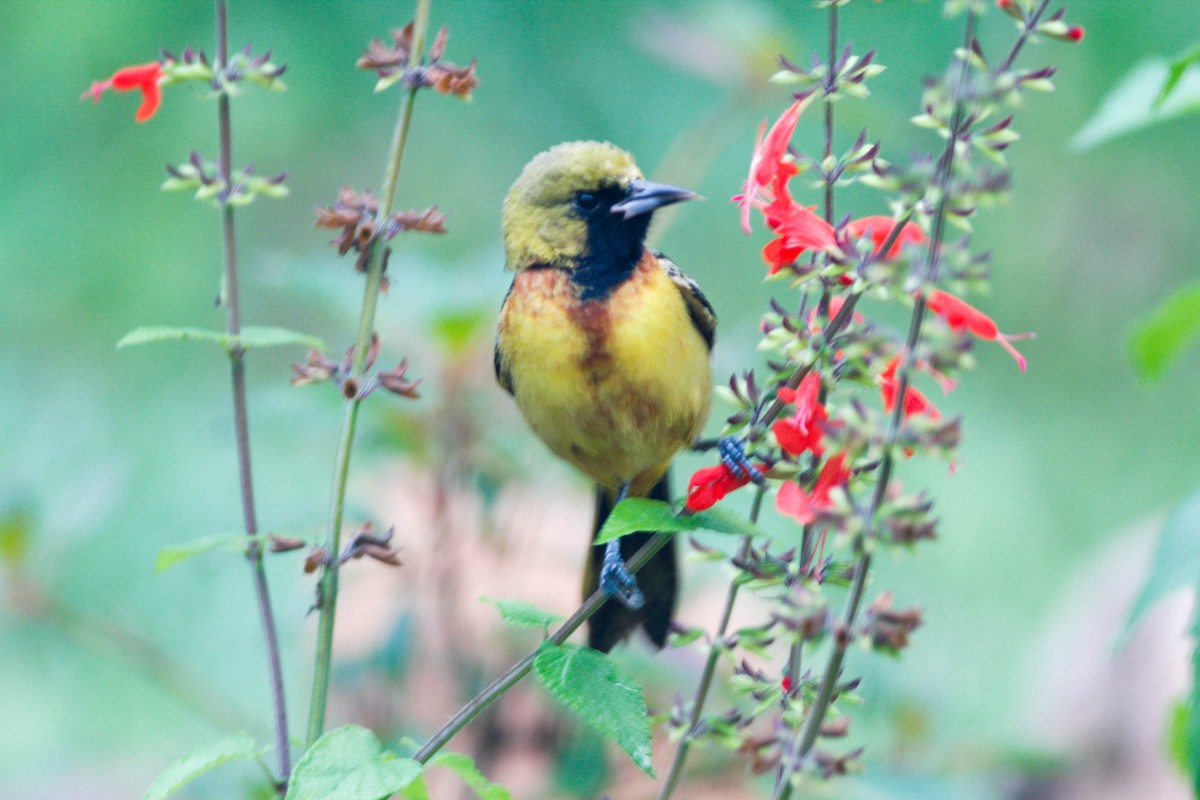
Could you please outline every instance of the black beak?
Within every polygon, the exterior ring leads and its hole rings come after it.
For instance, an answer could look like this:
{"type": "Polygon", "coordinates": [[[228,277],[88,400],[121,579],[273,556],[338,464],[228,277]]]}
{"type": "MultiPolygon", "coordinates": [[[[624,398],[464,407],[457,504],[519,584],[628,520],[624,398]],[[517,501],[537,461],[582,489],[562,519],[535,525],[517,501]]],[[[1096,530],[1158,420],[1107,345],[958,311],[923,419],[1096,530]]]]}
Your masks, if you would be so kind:
{"type": "Polygon", "coordinates": [[[652,182],[642,179],[635,179],[630,185],[627,197],[610,207],[613,214],[620,214],[625,219],[651,212],[660,207],[685,200],[697,199],[699,195],[686,189],[666,184],[652,182]]]}

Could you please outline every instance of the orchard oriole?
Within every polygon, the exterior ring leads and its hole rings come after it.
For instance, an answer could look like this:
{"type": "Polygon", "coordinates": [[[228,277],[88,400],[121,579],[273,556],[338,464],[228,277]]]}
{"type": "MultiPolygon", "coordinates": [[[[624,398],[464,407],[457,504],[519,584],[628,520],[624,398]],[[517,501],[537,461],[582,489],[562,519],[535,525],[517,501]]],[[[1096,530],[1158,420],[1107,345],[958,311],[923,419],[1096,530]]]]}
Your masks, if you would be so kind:
{"type": "MultiPolygon", "coordinates": [[[[598,484],[594,531],[598,531],[614,505],[625,496],[670,499],[666,473],[673,455],[693,442],[707,419],[711,394],[710,354],[716,323],[714,311],[697,285],[666,257],[643,244],[654,209],[697,196],[687,190],[645,180],[630,154],[608,143],[566,142],[536,156],[524,169],[505,198],[502,223],[507,268],[516,273],[500,314],[495,352],[495,370],[500,385],[512,394],[531,428],[556,455],[569,462],[598,484]]],[[[665,642],[675,602],[677,578],[673,543],[659,552],[640,572],[641,589],[623,564],[651,535],[639,532],[591,549],[584,581],[585,598],[601,585],[612,598],[589,620],[589,646],[605,652],[641,625],[659,647],[665,642]]]]}

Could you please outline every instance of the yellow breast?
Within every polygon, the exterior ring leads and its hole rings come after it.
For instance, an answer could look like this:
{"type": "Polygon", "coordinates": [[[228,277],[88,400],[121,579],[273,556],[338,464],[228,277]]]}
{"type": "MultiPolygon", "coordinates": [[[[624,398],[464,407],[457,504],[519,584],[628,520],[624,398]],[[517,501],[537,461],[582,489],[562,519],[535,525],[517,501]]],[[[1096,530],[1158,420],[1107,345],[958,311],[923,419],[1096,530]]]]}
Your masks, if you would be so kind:
{"type": "Polygon", "coordinates": [[[679,290],[653,256],[647,252],[630,278],[605,298],[580,302],[565,270],[529,268],[518,273],[501,314],[498,332],[498,350],[502,367],[510,373],[515,400],[532,428],[554,453],[611,490],[630,480],[632,495],[643,494],[659,479],[674,455],[695,440],[707,418],[710,402],[711,376],[707,345],[691,320],[679,290]]]}

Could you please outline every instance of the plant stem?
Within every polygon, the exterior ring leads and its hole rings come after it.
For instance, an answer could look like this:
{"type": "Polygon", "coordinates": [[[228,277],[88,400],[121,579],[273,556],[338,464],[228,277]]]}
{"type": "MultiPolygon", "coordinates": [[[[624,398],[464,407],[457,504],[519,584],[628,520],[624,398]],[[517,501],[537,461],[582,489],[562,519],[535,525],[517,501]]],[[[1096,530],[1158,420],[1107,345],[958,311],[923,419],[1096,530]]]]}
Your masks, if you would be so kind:
{"type": "MultiPolygon", "coordinates": [[[[732,612],[741,585],[736,578],[731,581],[725,600],[720,620],[713,637],[692,704],[684,734],[679,743],[661,790],[657,796],[658,800],[665,800],[670,797],[676,787],[690,748],[691,738],[695,733],[715,672],[716,665],[723,648],[722,644],[731,618],[732,612]]],[[[759,485],[753,500],[749,518],[752,523],[757,522],[766,485],[759,485]]],[[[747,558],[751,545],[751,537],[747,536],[740,541],[737,556],[739,560],[747,558]]]]}
{"type": "MultiPolygon", "coordinates": [[[[338,591],[338,566],[347,482],[361,398],[357,395],[345,401],[337,452],[327,529],[330,562],[325,565],[319,587],[319,614],[315,666],[306,737],[306,750],[319,738],[324,729],[332,662],[333,635],[338,591]]],[[[371,340],[382,280],[387,244],[377,239],[371,249],[362,306],[351,366],[352,384],[360,385],[371,340]]],[[[417,89],[411,88],[404,93],[401,109],[391,142],[375,229],[380,232],[392,211],[402,159],[410,128],[417,89]]],[[[429,22],[430,0],[417,0],[412,47],[409,56],[409,68],[415,67],[422,57],[429,22]]]]}
{"type": "MultiPolygon", "coordinates": [[[[544,643],[499,676],[462,707],[441,729],[428,739],[412,758],[424,764],[431,758],[463,728],[500,696],[524,677],[531,669],[544,643]]],[[[559,646],[610,598],[599,588],[545,641],[559,646]]],[[[669,542],[671,535],[657,534],[648,541],[626,564],[631,573],[635,573],[669,542]]]]}
{"type": "MultiPolygon", "coordinates": [[[[220,153],[218,166],[224,187],[222,208],[225,296],[228,332],[235,342],[229,349],[235,432],[244,526],[248,536],[254,536],[258,531],[251,462],[245,374],[245,350],[235,341],[241,330],[237,251],[233,206],[228,203],[228,193],[232,188],[232,144],[229,94],[222,90],[218,99],[219,145],[220,153]]],[[[274,726],[281,781],[285,783],[290,772],[287,714],[278,639],[261,548],[256,540],[250,540],[246,555],[251,569],[267,653],[274,710],[274,726]]],[[[228,44],[227,8],[225,0],[216,0],[216,69],[219,75],[227,64],[228,44]]]]}
{"type": "MultiPolygon", "coordinates": [[[[926,309],[924,293],[917,298],[911,318],[901,365],[898,371],[898,386],[895,405],[890,418],[877,480],[870,504],[861,515],[863,527],[853,543],[859,555],[851,588],[846,600],[839,629],[835,634],[832,649],[816,695],[800,732],[793,740],[783,760],[783,778],[777,787],[775,800],[788,800],[792,792],[792,775],[812,750],[833,698],[865,590],[872,559],[876,535],[877,514],[887,492],[894,463],[894,453],[903,425],[906,394],[926,309]]],[[[961,64],[955,92],[955,108],[950,136],[935,178],[940,194],[934,217],[923,277],[929,281],[936,275],[954,168],[958,140],[962,133],[960,129],[965,112],[962,97],[968,66],[965,58],[961,64]]],[[[968,11],[963,46],[969,48],[974,36],[977,13],[973,8],[968,11]]]]}
{"type": "Polygon", "coordinates": [[[1027,18],[1026,22],[1022,27],[1021,32],[1013,47],[997,72],[1004,72],[1010,68],[1032,32],[1036,29],[1041,17],[1047,10],[1050,0],[1042,0],[1035,12],[1027,18]]]}

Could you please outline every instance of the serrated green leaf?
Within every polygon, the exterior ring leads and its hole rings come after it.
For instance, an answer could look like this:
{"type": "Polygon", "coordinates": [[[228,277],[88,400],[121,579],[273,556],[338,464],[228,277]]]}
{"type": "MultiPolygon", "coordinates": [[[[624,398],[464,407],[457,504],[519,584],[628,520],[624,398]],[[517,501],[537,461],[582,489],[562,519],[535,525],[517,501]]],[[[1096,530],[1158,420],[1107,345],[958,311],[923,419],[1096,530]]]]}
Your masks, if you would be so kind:
{"type": "Polygon", "coordinates": [[[644,772],[654,778],[649,720],[642,690],[636,682],[620,673],[615,662],[603,654],[591,649],[572,645],[553,645],[546,643],[540,648],[534,663],[534,670],[540,681],[554,697],[579,715],[600,734],[616,742],[644,772]]]}
{"type": "Polygon", "coordinates": [[[250,759],[258,756],[258,749],[254,740],[249,734],[239,732],[209,746],[192,752],[182,757],[170,765],[157,776],[145,793],[144,800],[163,800],[178,791],[184,786],[206,772],[222,764],[236,760],[250,759]]]}
{"type": "Polygon", "coordinates": [[[217,550],[225,550],[244,553],[251,541],[262,541],[265,535],[248,536],[244,534],[219,534],[201,538],[179,545],[162,548],[156,555],[154,569],[156,573],[160,573],[173,566],[192,557],[217,550]]]}
{"type": "Polygon", "coordinates": [[[1136,323],[1130,338],[1130,346],[1134,365],[1141,378],[1150,381],[1158,379],[1166,370],[1200,334],[1200,281],[1176,290],[1159,307],[1136,323]]]}
{"type": "Polygon", "coordinates": [[[229,342],[229,336],[226,332],[189,327],[151,326],[138,328],[125,335],[117,344],[118,349],[131,346],[163,341],[177,341],[186,340],[209,341],[217,343],[227,347],[229,342]]]}
{"type": "Polygon", "coordinates": [[[295,766],[291,775],[285,800],[380,800],[404,789],[421,775],[422,765],[412,759],[400,758],[386,751],[372,732],[360,726],[347,725],[328,732],[316,741],[295,766]]]}
{"type": "Polygon", "coordinates": [[[442,766],[458,774],[477,796],[482,800],[511,800],[511,796],[507,789],[500,785],[490,781],[480,772],[473,759],[464,754],[442,752],[430,760],[427,766],[442,766]]]}
{"type": "MultiPolygon", "coordinates": [[[[1171,92],[1159,105],[1154,102],[1170,79],[1171,69],[1164,59],[1155,59],[1142,62],[1129,71],[1105,97],[1097,110],[1070,142],[1072,149],[1082,151],[1114,138],[1181,115],[1200,111],[1200,67],[1193,63],[1184,68],[1173,84],[1171,92]]],[[[1031,81],[1024,85],[1029,88],[1031,81]]]]}
{"type": "Polygon", "coordinates": [[[595,539],[595,544],[601,544],[633,532],[655,532],[668,533],[691,532],[703,530],[736,535],[765,536],[765,532],[747,520],[719,509],[712,509],[687,515],[677,515],[669,504],[662,501],[639,498],[627,498],[615,507],[595,539]]]}
{"type": "MultiPolygon", "coordinates": [[[[1200,580],[1200,491],[1197,491],[1174,508],[1159,533],[1149,571],[1138,595],[1131,607],[1128,618],[1114,646],[1118,649],[1123,646],[1146,611],[1166,594],[1183,588],[1196,586],[1200,580]]],[[[1193,635],[1200,633],[1194,629],[1193,635]]]]}
{"type": "Polygon", "coordinates": [[[494,605],[499,611],[505,622],[520,627],[540,628],[544,629],[564,619],[562,616],[542,609],[525,601],[514,599],[500,599],[483,596],[480,600],[494,605]]]}

